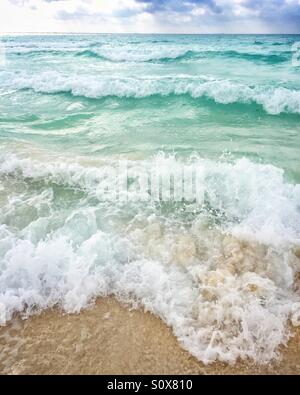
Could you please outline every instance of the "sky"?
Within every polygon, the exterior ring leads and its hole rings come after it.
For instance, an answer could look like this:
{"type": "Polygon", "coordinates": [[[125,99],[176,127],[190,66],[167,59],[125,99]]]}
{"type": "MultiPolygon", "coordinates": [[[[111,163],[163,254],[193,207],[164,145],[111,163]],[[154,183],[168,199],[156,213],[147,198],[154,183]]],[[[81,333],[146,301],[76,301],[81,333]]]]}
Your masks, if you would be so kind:
{"type": "Polygon", "coordinates": [[[132,33],[300,33],[300,0],[160,0],[0,0],[0,33],[17,32],[60,32],[69,33],[73,32],[132,33]]]}

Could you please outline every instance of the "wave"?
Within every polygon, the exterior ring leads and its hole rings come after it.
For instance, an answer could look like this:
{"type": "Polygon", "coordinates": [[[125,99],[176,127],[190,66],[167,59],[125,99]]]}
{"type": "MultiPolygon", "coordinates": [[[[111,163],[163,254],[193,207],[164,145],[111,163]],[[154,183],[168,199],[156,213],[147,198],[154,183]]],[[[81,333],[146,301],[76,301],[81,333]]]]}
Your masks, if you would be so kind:
{"type": "Polygon", "coordinates": [[[239,59],[256,62],[261,62],[270,64],[274,64],[286,62],[288,59],[289,61],[288,57],[282,55],[276,54],[270,54],[252,53],[240,52],[232,50],[227,50],[229,51],[220,51],[212,53],[211,56],[215,57],[219,56],[224,57],[235,59],[239,59]]]}
{"type": "Polygon", "coordinates": [[[112,53],[109,55],[106,53],[101,54],[101,52],[97,51],[86,50],[86,51],[77,52],[76,56],[85,56],[93,58],[97,58],[108,61],[115,62],[160,62],[165,63],[191,59],[195,59],[200,58],[199,53],[190,50],[184,51],[176,51],[168,53],[168,50],[165,54],[154,52],[147,54],[128,54],[112,53]]]}
{"type": "Polygon", "coordinates": [[[300,114],[300,91],[289,89],[284,87],[262,86],[249,86],[224,80],[211,80],[189,76],[167,77],[129,78],[109,78],[86,75],[77,75],[76,76],[65,75],[58,72],[47,72],[34,76],[6,73],[8,83],[7,89],[31,89],[38,93],[70,93],[74,96],[81,96],[94,99],[112,96],[116,96],[122,98],[143,98],[155,95],[165,96],[172,95],[188,95],[195,99],[203,97],[213,100],[217,103],[226,104],[238,103],[245,104],[249,104],[254,103],[262,106],[265,111],[270,114],[291,113],[300,114]]]}
{"type": "MultiPolygon", "coordinates": [[[[6,152],[0,156],[0,180],[5,183],[5,193],[14,198],[17,185],[20,192],[19,198],[7,199],[0,212],[3,224],[0,228],[1,249],[0,294],[0,316],[3,325],[17,311],[25,311],[26,315],[58,304],[69,312],[78,312],[97,296],[116,295],[120,300],[141,306],[162,318],[173,330],[182,345],[205,364],[217,360],[233,362],[240,358],[252,358],[262,364],[277,356],[278,345],[288,339],[287,320],[291,319],[294,325],[299,324],[300,308],[299,298],[293,292],[293,280],[300,268],[299,253],[300,230],[299,187],[285,182],[283,170],[270,165],[258,165],[244,159],[231,163],[196,160],[197,170],[202,173],[207,203],[203,210],[197,211],[189,225],[178,230],[177,222],[173,223],[170,216],[166,224],[159,207],[136,203],[94,204],[85,196],[78,194],[78,188],[93,199],[98,185],[104,179],[105,169],[66,158],[46,158],[44,152],[39,159],[21,158],[6,152]],[[221,226],[213,226],[213,219],[221,210],[227,218],[221,226]],[[119,220],[126,211],[126,219],[131,211],[131,221],[115,224],[117,211],[119,220]],[[66,201],[60,205],[62,195],[54,184],[64,188],[66,201]],[[18,226],[9,224],[18,216],[18,226]],[[28,212],[36,213],[28,222],[28,212]],[[227,220],[238,217],[238,221],[227,220]],[[106,228],[112,222],[112,228],[106,228]]],[[[166,165],[175,170],[178,163],[175,158],[161,155],[147,161],[129,163],[129,167],[166,165]]],[[[175,208],[173,214],[178,215],[182,211],[175,208]]]]}
{"type": "Polygon", "coordinates": [[[16,56],[22,56],[31,57],[47,55],[59,56],[70,55],[81,57],[100,58],[98,59],[114,62],[146,62],[175,60],[180,58],[184,59],[185,54],[187,58],[192,57],[193,51],[179,49],[152,49],[144,52],[140,51],[133,51],[131,50],[127,51],[126,48],[122,49],[121,48],[117,51],[112,48],[108,49],[103,46],[103,50],[99,45],[95,44],[86,48],[70,48],[54,49],[50,48],[44,49],[38,48],[34,49],[30,48],[16,50],[16,49],[11,50],[10,53],[16,56]]]}
{"type": "Polygon", "coordinates": [[[286,54],[265,54],[240,52],[232,50],[223,51],[201,50],[161,48],[144,51],[133,51],[122,49],[117,51],[113,48],[109,50],[104,48],[102,49],[86,50],[75,53],[78,56],[84,56],[98,58],[104,60],[115,62],[172,62],[190,60],[196,60],[210,58],[219,58],[219,57],[231,59],[238,59],[255,62],[261,62],[271,64],[283,63],[289,60],[290,53],[288,51],[288,56],[283,56],[286,54]]]}
{"type": "Polygon", "coordinates": [[[58,57],[73,56],[77,54],[78,50],[79,49],[73,49],[69,48],[67,49],[32,49],[18,50],[8,51],[7,53],[9,56],[12,55],[15,57],[28,59],[33,59],[36,57],[38,58],[47,56],[48,58],[57,56],[58,57]]]}
{"type": "MultiPolygon", "coordinates": [[[[285,183],[283,170],[271,165],[262,165],[253,163],[246,159],[239,159],[235,163],[225,162],[215,162],[193,157],[193,162],[200,171],[205,174],[205,187],[210,207],[214,206],[226,214],[226,219],[235,226],[234,218],[239,218],[237,228],[242,229],[242,221],[246,219],[250,226],[249,218],[253,215],[261,222],[255,224],[253,231],[248,234],[247,238],[253,237],[258,234],[256,241],[262,242],[276,246],[283,241],[300,245],[300,213],[297,206],[297,201],[300,197],[300,189],[298,185],[285,183]],[[273,216],[271,211],[276,212],[275,220],[283,221],[281,225],[271,227],[263,235],[264,221],[269,228],[269,222],[273,216]],[[236,197],[233,203],[233,184],[236,188],[234,192],[236,197]],[[273,207],[267,210],[266,205],[273,207]],[[277,205],[274,201],[280,201],[277,205]]],[[[25,179],[30,179],[48,184],[49,182],[66,187],[78,188],[94,195],[97,188],[107,176],[107,166],[114,166],[119,164],[109,160],[101,162],[101,166],[86,166],[68,159],[66,163],[51,159],[45,162],[19,158],[15,155],[1,154],[0,159],[0,175],[11,175],[25,179]]],[[[133,168],[138,165],[144,166],[146,170],[156,166],[163,166],[176,169],[178,164],[174,156],[165,156],[160,154],[152,159],[141,162],[129,161],[128,165],[133,168]]]]}
{"type": "Polygon", "coordinates": [[[79,56],[94,58],[98,58],[103,60],[107,60],[108,59],[104,57],[100,55],[100,54],[93,50],[89,49],[81,51],[75,53],[75,56],[79,56]]]}
{"type": "Polygon", "coordinates": [[[172,40],[160,39],[158,40],[151,40],[151,43],[155,43],[153,44],[158,43],[170,43],[174,42],[172,40]]]}
{"type": "Polygon", "coordinates": [[[194,46],[189,48],[182,46],[153,45],[142,49],[136,50],[135,46],[131,45],[116,47],[108,47],[104,45],[96,44],[91,44],[88,48],[82,47],[46,48],[25,48],[13,49],[9,51],[12,55],[31,57],[47,55],[59,56],[68,55],[87,57],[94,58],[98,58],[104,61],[117,62],[176,62],[192,60],[220,58],[233,59],[238,59],[253,62],[259,62],[269,64],[276,64],[283,63],[290,60],[291,52],[287,51],[276,53],[270,53],[242,52],[234,50],[210,50],[200,49],[194,46]]]}
{"type": "Polygon", "coordinates": [[[104,60],[115,62],[144,62],[163,61],[184,59],[185,56],[190,57],[193,52],[182,48],[175,48],[163,47],[159,46],[156,48],[155,46],[151,48],[137,51],[136,49],[129,48],[125,47],[121,47],[116,50],[116,48],[108,48],[104,47],[97,49],[87,50],[78,52],[77,56],[97,57],[104,60]]]}

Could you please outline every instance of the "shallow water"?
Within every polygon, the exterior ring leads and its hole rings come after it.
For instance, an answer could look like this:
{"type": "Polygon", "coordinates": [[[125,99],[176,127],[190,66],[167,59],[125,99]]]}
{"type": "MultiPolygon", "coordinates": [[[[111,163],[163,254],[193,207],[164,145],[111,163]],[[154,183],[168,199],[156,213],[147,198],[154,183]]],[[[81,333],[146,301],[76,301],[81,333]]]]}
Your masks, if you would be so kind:
{"type": "Polygon", "coordinates": [[[292,46],[300,36],[273,36],[63,35],[1,37],[6,50],[6,63],[0,72],[0,320],[4,325],[17,310],[27,315],[58,304],[69,312],[78,312],[97,297],[113,294],[126,301],[143,306],[163,319],[172,329],[186,349],[205,363],[217,360],[234,362],[238,357],[264,362],[276,357],[278,345],[288,339],[287,321],[299,324],[300,304],[297,281],[300,264],[300,174],[299,159],[300,137],[300,87],[299,68],[292,65],[292,46]],[[146,189],[147,199],[139,199],[133,175],[138,166],[150,174],[153,168],[171,169],[175,178],[186,165],[192,166],[201,180],[203,199],[199,201],[153,199],[146,189]],[[107,176],[107,167],[119,172],[120,161],[126,161],[131,177],[128,199],[107,199],[107,190],[116,182],[107,176]]]}

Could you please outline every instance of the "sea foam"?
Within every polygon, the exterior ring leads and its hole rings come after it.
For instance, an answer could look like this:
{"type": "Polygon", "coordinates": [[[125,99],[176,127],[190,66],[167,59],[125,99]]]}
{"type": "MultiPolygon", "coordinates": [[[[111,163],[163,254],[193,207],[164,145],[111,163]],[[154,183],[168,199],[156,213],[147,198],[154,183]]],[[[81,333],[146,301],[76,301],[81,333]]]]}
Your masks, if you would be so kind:
{"type": "Polygon", "coordinates": [[[7,89],[31,89],[39,93],[70,93],[75,96],[81,96],[94,99],[112,96],[116,96],[122,98],[143,98],[155,95],[167,96],[170,95],[189,95],[195,99],[205,97],[213,100],[217,103],[226,104],[236,103],[247,104],[255,103],[262,106],[266,112],[270,114],[291,113],[300,114],[300,91],[281,86],[277,87],[271,86],[248,86],[243,84],[225,80],[217,80],[203,77],[195,78],[189,76],[165,77],[125,78],[120,78],[90,75],[68,75],[54,71],[49,71],[33,76],[8,73],[2,76],[7,89]]]}
{"type": "MultiPolygon", "coordinates": [[[[164,214],[164,206],[160,204],[144,204],[133,200],[128,202],[106,202],[95,192],[105,173],[102,165],[94,166],[83,159],[65,158],[63,162],[58,158],[42,155],[32,159],[2,152],[0,160],[0,175],[4,187],[1,191],[3,203],[1,209],[0,248],[1,257],[0,296],[1,320],[3,325],[17,311],[29,315],[41,309],[59,305],[68,312],[78,312],[100,296],[112,295],[136,307],[140,306],[162,318],[172,329],[183,346],[203,362],[208,363],[217,360],[233,362],[238,358],[252,358],[261,364],[277,356],[278,346],[289,338],[287,323],[289,318],[295,326],[299,324],[300,300],[295,290],[296,275],[300,268],[299,254],[300,238],[299,186],[285,182],[283,171],[275,166],[254,164],[244,158],[233,163],[194,159],[199,170],[204,173],[205,203],[200,207],[193,207],[188,216],[189,205],[182,203],[181,210],[171,204],[168,218],[164,214]],[[186,215],[184,222],[180,214],[183,209],[186,215]]],[[[163,162],[174,168],[176,160],[173,156],[158,156],[137,164],[147,167],[163,162]]],[[[136,161],[131,161],[128,166],[137,166],[136,161]]]]}

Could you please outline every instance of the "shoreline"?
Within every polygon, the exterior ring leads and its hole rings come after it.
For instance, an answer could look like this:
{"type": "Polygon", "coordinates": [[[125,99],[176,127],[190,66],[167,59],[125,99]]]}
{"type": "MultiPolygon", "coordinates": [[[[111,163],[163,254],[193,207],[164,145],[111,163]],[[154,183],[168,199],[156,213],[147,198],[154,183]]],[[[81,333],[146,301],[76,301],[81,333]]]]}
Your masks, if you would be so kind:
{"type": "Polygon", "coordinates": [[[6,326],[0,328],[0,374],[104,374],[190,374],[194,375],[209,374],[300,374],[300,328],[294,330],[294,335],[290,340],[287,347],[282,346],[280,351],[281,359],[269,364],[259,366],[252,362],[238,362],[233,366],[218,362],[209,365],[205,365],[181,348],[171,329],[157,317],[150,313],[131,309],[127,306],[122,304],[112,297],[97,299],[94,306],[79,313],[70,315],[63,313],[57,309],[45,311],[26,320],[16,317],[6,326]]]}

